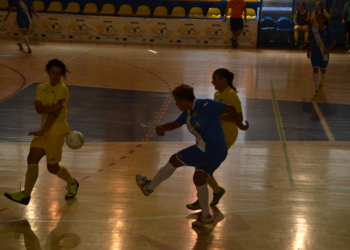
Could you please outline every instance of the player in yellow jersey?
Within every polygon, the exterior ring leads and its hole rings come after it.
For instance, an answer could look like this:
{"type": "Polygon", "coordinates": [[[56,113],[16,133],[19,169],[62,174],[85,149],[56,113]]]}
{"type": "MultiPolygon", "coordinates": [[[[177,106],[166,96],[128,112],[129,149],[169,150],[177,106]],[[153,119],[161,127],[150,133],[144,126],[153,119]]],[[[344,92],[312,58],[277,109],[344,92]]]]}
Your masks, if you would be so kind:
{"type": "Polygon", "coordinates": [[[5,193],[4,195],[11,200],[27,206],[31,198],[31,194],[37,179],[39,170],[38,167],[39,161],[46,155],[48,171],[67,182],[68,186],[68,191],[64,198],[68,199],[76,196],[79,184],[71,175],[67,169],[59,164],[62,157],[62,149],[64,142],[65,135],[69,133],[70,129],[66,119],[67,109],[69,98],[69,92],[67,87],[61,80],[62,76],[66,79],[66,73],[69,72],[63,62],[55,59],[49,61],[46,67],[46,71],[50,79],[50,82],[39,84],[36,89],[35,106],[37,113],[42,115],[41,120],[41,124],[39,131],[29,132],[29,135],[35,135],[30,146],[30,151],[27,160],[28,165],[25,180],[24,190],[16,193],[5,193]]]}
{"type": "MultiPolygon", "coordinates": [[[[233,85],[234,74],[228,70],[223,68],[218,68],[220,69],[215,70],[212,76],[212,82],[215,88],[216,92],[214,95],[214,100],[233,106],[234,106],[241,120],[243,121],[242,111],[241,107],[241,103],[236,93],[236,89],[233,85]]],[[[221,125],[225,136],[227,147],[228,149],[233,145],[237,138],[238,134],[238,126],[229,115],[224,113],[220,118],[221,125]]],[[[207,182],[214,192],[213,195],[213,199],[210,205],[213,206],[217,205],[222,197],[225,193],[225,189],[219,186],[214,177],[208,175],[207,182]]],[[[202,209],[198,201],[186,205],[187,209],[195,210],[202,209]]]]}

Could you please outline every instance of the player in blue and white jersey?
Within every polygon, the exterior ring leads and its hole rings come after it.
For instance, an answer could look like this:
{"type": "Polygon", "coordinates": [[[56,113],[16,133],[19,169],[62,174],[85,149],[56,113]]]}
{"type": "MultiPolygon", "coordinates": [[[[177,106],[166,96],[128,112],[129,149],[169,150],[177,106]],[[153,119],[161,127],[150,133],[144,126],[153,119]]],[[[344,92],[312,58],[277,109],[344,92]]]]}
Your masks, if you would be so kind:
{"type": "Polygon", "coordinates": [[[32,51],[29,44],[28,36],[27,36],[29,31],[31,19],[32,19],[32,12],[39,18],[38,14],[34,6],[33,5],[32,0],[12,0],[10,9],[9,10],[7,14],[4,18],[5,23],[6,22],[10,13],[15,9],[16,9],[17,13],[16,20],[18,25],[21,30],[22,34],[20,34],[20,39],[18,43],[17,44],[22,52],[23,49],[22,43],[23,41],[26,45],[28,49],[28,53],[32,53],[32,51]]]}
{"type": "Polygon", "coordinates": [[[310,58],[310,49],[311,51],[311,62],[313,69],[313,76],[315,87],[315,91],[314,95],[315,97],[319,96],[323,89],[323,84],[325,79],[326,69],[328,65],[329,58],[329,54],[330,50],[334,47],[336,43],[334,35],[330,27],[329,28],[330,23],[324,14],[318,14],[317,17],[318,26],[313,26],[309,36],[309,43],[307,51],[307,57],[310,58]],[[320,68],[321,74],[321,80],[319,86],[318,75],[318,68],[320,68]]]}
{"type": "Polygon", "coordinates": [[[208,99],[195,99],[192,86],[182,84],[174,89],[172,93],[178,107],[182,112],[178,118],[174,121],[163,124],[156,127],[157,134],[161,136],[167,131],[171,131],[180,127],[184,124],[187,124],[187,128],[196,138],[196,144],[180,151],[171,156],[168,163],[159,170],[152,180],[149,180],[140,174],[136,174],[136,181],[144,195],[149,196],[158,185],[171,176],[178,167],[185,166],[195,166],[195,172],[193,178],[197,191],[198,200],[201,206],[202,210],[196,221],[191,224],[194,226],[201,226],[207,224],[213,223],[214,221],[209,212],[209,194],[206,181],[208,176],[212,176],[214,172],[226,158],[227,154],[227,147],[219,116],[226,112],[230,116],[241,130],[247,130],[250,124],[242,125],[243,117],[239,115],[234,107],[223,103],[208,99]]]}

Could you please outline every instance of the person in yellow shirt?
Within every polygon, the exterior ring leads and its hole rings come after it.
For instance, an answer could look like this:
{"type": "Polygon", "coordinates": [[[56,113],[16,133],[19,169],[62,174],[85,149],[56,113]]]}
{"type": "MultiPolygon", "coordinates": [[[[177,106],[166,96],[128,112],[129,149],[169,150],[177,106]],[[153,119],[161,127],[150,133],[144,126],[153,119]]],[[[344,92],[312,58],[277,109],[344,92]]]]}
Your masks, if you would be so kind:
{"type": "MultiPolygon", "coordinates": [[[[233,84],[234,74],[228,70],[223,68],[218,68],[220,69],[215,70],[212,76],[212,83],[217,91],[215,92],[214,96],[214,100],[236,107],[235,108],[240,118],[243,122],[243,117],[242,112],[241,103],[237,95],[237,91],[233,84]]],[[[238,136],[238,126],[229,115],[224,113],[220,117],[221,126],[225,136],[227,148],[229,149],[235,142],[238,136]]],[[[216,206],[225,193],[225,189],[222,187],[220,187],[214,177],[208,175],[207,180],[208,185],[214,190],[213,199],[209,206],[216,206]]],[[[196,202],[186,205],[187,209],[196,210],[201,209],[201,207],[198,200],[196,202]]]]}
{"type": "Polygon", "coordinates": [[[317,2],[316,5],[316,10],[311,12],[311,18],[310,16],[311,21],[311,25],[314,26],[318,26],[317,17],[318,14],[324,14],[324,15],[329,22],[331,21],[331,17],[327,10],[323,9],[323,6],[321,2],[317,2]]]}
{"type": "Polygon", "coordinates": [[[71,131],[66,120],[67,109],[69,100],[69,92],[67,87],[61,80],[62,76],[66,79],[66,73],[69,72],[63,62],[54,59],[49,61],[46,67],[46,71],[50,79],[50,82],[39,84],[36,89],[35,102],[35,106],[37,113],[42,115],[41,120],[41,124],[39,131],[29,132],[29,135],[35,135],[30,146],[30,151],[27,160],[28,165],[25,180],[24,190],[16,193],[7,193],[3,194],[9,199],[20,204],[26,205],[30,202],[31,194],[37,179],[39,170],[38,165],[40,160],[46,155],[48,171],[67,182],[68,186],[68,191],[65,197],[67,199],[75,197],[80,184],[75,180],[64,166],[58,165],[62,157],[62,150],[65,136],[71,131]]]}

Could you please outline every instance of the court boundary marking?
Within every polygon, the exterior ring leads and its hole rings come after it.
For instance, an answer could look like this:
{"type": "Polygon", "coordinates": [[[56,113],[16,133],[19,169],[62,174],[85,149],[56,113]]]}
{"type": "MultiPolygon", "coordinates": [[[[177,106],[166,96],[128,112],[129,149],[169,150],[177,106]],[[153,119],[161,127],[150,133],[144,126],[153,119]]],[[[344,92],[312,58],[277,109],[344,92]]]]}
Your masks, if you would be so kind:
{"type": "MultiPolygon", "coordinates": [[[[285,159],[288,176],[290,184],[291,189],[306,190],[331,191],[340,192],[350,192],[350,190],[337,189],[317,188],[300,188],[296,187],[293,175],[292,169],[289,158],[288,149],[286,143],[282,120],[279,110],[278,101],[275,94],[274,89],[273,80],[269,80],[272,98],[273,106],[275,112],[275,116],[278,129],[280,138],[281,141],[285,159]]],[[[331,132],[329,127],[323,115],[316,102],[313,101],[312,103],[316,113],[327,136],[330,142],[335,142],[334,136],[331,132]]],[[[278,80],[281,81],[283,80],[278,80]]]]}

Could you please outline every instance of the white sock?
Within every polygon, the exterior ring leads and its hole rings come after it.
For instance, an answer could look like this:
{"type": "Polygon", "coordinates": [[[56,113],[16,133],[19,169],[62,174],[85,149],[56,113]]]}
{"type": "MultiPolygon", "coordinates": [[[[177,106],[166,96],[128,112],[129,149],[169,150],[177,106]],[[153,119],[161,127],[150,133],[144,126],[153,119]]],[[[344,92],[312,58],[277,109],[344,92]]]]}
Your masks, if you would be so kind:
{"type": "Polygon", "coordinates": [[[159,170],[157,173],[148,185],[147,188],[149,190],[153,190],[161,183],[172,175],[176,169],[169,161],[166,165],[159,169],[159,170]]]}
{"type": "Polygon", "coordinates": [[[198,201],[199,201],[202,211],[202,217],[208,217],[206,216],[210,215],[209,210],[209,193],[208,189],[207,184],[205,184],[201,186],[196,186],[197,192],[198,201]]]}
{"type": "Polygon", "coordinates": [[[315,88],[317,91],[319,87],[318,80],[318,74],[313,74],[313,78],[315,86],[315,88]]]}
{"type": "Polygon", "coordinates": [[[321,85],[323,85],[326,75],[327,74],[321,74],[320,86],[321,85]]]}
{"type": "Polygon", "coordinates": [[[27,35],[25,36],[23,36],[23,40],[27,47],[30,48],[29,41],[27,35]]]}

